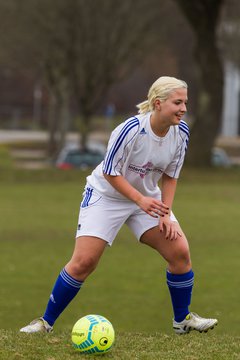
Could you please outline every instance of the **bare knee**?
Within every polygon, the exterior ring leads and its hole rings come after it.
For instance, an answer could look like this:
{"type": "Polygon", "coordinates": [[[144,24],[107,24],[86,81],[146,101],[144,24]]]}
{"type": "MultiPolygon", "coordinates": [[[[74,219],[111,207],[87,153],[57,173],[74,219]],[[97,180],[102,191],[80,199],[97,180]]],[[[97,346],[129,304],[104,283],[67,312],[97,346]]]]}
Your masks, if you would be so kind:
{"type": "Polygon", "coordinates": [[[94,271],[96,267],[98,262],[94,257],[85,255],[84,257],[76,258],[72,258],[66,266],[66,271],[74,278],[82,281],[86,279],[88,275],[89,275],[94,271]]]}
{"type": "Polygon", "coordinates": [[[103,252],[105,248],[107,243],[103,240],[99,238],[88,236],[83,236],[76,238],[75,246],[72,257],[65,267],[66,271],[75,279],[81,281],[85,280],[89,274],[93,272],[96,267],[103,252]]]}
{"type": "Polygon", "coordinates": [[[191,261],[190,252],[188,247],[183,247],[173,252],[171,257],[168,262],[168,268],[170,272],[177,274],[185,273],[191,270],[192,266],[191,261]]]}

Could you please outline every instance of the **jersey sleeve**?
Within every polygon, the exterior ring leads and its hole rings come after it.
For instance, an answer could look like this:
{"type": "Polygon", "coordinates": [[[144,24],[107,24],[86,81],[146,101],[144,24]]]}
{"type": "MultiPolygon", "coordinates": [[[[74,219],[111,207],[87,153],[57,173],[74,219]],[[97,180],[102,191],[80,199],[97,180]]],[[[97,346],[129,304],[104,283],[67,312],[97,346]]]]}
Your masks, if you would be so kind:
{"type": "Polygon", "coordinates": [[[181,169],[183,165],[186,153],[188,146],[190,133],[189,130],[187,123],[181,120],[179,126],[179,134],[178,132],[179,140],[179,145],[178,145],[176,153],[173,160],[167,167],[164,172],[169,176],[173,178],[178,178],[180,174],[181,169]]]}
{"type": "Polygon", "coordinates": [[[139,120],[135,117],[127,120],[123,123],[118,126],[112,133],[109,140],[107,151],[103,164],[103,173],[106,174],[115,176],[122,175],[122,168],[127,157],[133,145],[139,130],[139,125],[140,127],[139,120]]]}

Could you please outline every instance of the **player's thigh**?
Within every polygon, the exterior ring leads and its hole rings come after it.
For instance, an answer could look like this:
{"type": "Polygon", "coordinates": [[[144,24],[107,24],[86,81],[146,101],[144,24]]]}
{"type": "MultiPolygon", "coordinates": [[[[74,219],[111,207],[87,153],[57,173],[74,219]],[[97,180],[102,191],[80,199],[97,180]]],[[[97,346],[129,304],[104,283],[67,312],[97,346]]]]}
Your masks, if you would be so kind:
{"type": "MultiPolygon", "coordinates": [[[[155,227],[159,228],[159,217],[153,217],[149,215],[144,211],[140,208],[136,207],[135,211],[130,215],[126,222],[126,223],[135,235],[138,240],[140,241],[142,237],[142,235],[146,233],[149,229],[151,229],[155,227]]],[[[169,218],[173,221],[177,221],[176,217],[174,215],[172,211],[169,218]]]]}
{"type": "Polygon", "coordinates": [[[100,238],[92,236],[78,236],[75,241],[75,245],[73,253],[72,258],[73,259],[77,261],[82,259],[83,258],[91,258],[96,261],[98,261],[107,245],[106,241],[100,238]]]}
{"type": "Polygon", "coordinates": [[[181,235],[178,235],[177,239],[173,240],[166,239],[165,232],[160,232],[159,228],[160,227],[156,226],[146,231],[140,238],[140,242],[149,246],[158,251],[168,262],[172,262],[182,258],[190,260],[190,254],[188,241],[179,224],[178,223],[179,231],[181,235]]]}

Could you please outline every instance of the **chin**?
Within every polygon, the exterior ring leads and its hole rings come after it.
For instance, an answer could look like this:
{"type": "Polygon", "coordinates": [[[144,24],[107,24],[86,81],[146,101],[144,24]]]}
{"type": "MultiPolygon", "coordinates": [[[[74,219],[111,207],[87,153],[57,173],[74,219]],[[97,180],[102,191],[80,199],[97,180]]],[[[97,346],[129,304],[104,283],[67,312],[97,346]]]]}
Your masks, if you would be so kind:
{"type": "Polygon", "coordinates": [[[182,119],[176,118],[173,120],[173,125],[179,125],[179,124],[181,120],[182,119]]]}

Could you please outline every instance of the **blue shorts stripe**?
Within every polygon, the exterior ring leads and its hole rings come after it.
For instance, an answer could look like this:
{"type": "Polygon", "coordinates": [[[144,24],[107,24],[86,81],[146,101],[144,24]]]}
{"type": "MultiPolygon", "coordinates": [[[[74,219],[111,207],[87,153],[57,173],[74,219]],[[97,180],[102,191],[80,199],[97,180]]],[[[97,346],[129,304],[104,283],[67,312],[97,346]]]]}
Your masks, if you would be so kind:
{"type": "Polygon", "coordinates": [[[86,190],[86,193],[82,202],[81,207],[83,208],[88,206],[89,204],[89,202],[92,196],[93,190],[93,189],[88,187],[86,190]]]}

